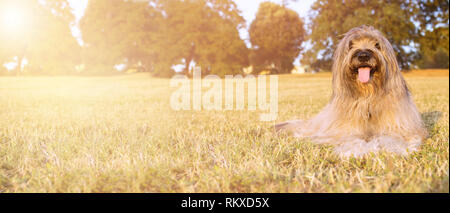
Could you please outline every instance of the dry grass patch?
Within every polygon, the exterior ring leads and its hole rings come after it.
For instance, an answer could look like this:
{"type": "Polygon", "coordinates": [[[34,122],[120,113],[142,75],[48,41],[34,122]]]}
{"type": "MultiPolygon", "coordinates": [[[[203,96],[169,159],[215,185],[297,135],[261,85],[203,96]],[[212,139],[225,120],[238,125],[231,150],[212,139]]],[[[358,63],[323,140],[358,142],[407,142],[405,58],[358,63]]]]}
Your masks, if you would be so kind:
{"type": "MultiPolygon", "coordinates": [[[[284,136],[275,136],[270,129],[274,123],[259,122],[259,112],[237,111],[220,112],[208,111],[195,112],[189,111],[174,112],[169,106],[169,100],[172,90],[167,79],[155,79],[142,74],[108,77],[0,77],[0,176],[0,192],[449,192],[449,148],[449,79],[447,70],[447,76],[434,76],[406,74],[416,102],[427,124],[430,134],[420,151],[407,157],[395,156],[385,153],[360,159],[341,160],[334,155],[331,147],[311,144],[307,141],[284,136]]],[[[277,122],[295,118],[307,119],[318,113],[327,102],[331,92],[330,77],[327,73],[303,77],[299,75],[279,76],[279,114],[277,122]]]]}

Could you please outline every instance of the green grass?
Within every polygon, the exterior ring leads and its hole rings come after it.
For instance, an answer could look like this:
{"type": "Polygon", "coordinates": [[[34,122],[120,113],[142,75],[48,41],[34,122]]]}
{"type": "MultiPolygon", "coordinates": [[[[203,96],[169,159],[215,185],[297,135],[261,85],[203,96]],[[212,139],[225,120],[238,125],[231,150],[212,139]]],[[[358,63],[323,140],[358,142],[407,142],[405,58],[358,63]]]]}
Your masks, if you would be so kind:
{"type": "MultiPolygon", "coordinates": [[[[414,99],[426,122],[430,135],[419,151],[406,157],[382,153],[359,159],[341,159],[334,155],[331,146],[315,145],[305,140],[273,135],[271,127],[275,122],[259,122],[259,112],[247,111],[229,111],[225,112],[207,111],[173,111],[169,105],[169,98],[174,88],[169,88],[169,80],[152,78],[142,74],[108,77],[0,77],[0,192],[449,192],[449,79],[447,71],[445,76],[432,76],[407,74],[407,80],[414,95],[414,99]]],[[[279,111],[278,122],[296,118],[307,119],[318,113],[327,102],[331,92],[330,76],[326,74],[301,76],[281,76],[279,80],[279,111]]]]}

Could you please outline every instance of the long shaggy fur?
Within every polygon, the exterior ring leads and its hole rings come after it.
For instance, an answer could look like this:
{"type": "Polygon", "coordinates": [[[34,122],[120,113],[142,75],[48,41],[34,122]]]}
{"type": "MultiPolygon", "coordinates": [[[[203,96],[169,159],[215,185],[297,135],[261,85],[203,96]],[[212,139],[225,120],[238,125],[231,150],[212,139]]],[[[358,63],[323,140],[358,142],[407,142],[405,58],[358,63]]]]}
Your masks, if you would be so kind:
{"type": "Polygon", "coordinates": [[[304,137],[309,138],[316,143],[335,145],[335,150],[339,155],[347,157],[352,156],[359,157],[371,152],[375,152],[383,150],[404,155],[417,150],[423,139],[427,134],[418,111],[413,101],[405,81],[400,72],[394,51],[388,40],[378,31],[369,26],[362,26],[350,30],[339,43],[334,54],[332,70],[333,76],[332,86],[333,90],[331,100],[319,114],[310,120],[306,121],[296,120],[283,123],[276,125],[277,131],[289,131],[296,137],[304,137]],[[373,55],[367,63],[374,68],[369,83],[362,83],[358,80],[357,67],[359,62],[355,56],[357,52],[362,50],[370,51],[373,55]]]}

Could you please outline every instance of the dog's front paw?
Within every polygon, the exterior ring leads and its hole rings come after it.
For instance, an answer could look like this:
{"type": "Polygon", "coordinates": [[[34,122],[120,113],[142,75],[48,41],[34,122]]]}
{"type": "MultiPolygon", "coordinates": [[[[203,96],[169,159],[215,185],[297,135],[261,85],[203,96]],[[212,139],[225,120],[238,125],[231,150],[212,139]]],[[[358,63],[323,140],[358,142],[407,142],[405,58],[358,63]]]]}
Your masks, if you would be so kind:
{"type": "Polygon", "coordinates": [[[295,135],[296,130],[300,129],[303,123],[303,121],[299,120],[292,120],[294,121],[289,121],[277,124],[274,127],[275,131],[278,133],[286,132],[287,133],[294,133],[295,135]]]}
{"type": "Polygon", "coordinates": [[[380,148],[377,144],[373,143],[369,143],[366,141],[362,139],[358,138],[349,138],[342,143],[336,146],[334,150],[336,154],[337,154],[341,157],[346,158],[352,157],[359,158],[372,152],[376,152],[380,150],[380,148]]]}

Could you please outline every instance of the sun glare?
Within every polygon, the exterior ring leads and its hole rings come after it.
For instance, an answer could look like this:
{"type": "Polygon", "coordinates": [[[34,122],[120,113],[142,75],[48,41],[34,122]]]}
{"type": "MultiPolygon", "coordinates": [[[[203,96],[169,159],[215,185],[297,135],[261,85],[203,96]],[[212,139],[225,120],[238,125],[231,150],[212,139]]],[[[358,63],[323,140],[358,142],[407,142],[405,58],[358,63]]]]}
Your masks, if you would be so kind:
{"type": "Polygon", "coordinates": [[[1,21],[1,30],[7,33],[19,33],[23,32],[26,28],[27,22],[27,15],[25,10],[23,9],[12,6],[8,7],[2,8],[0,17],[1,21]]]}

